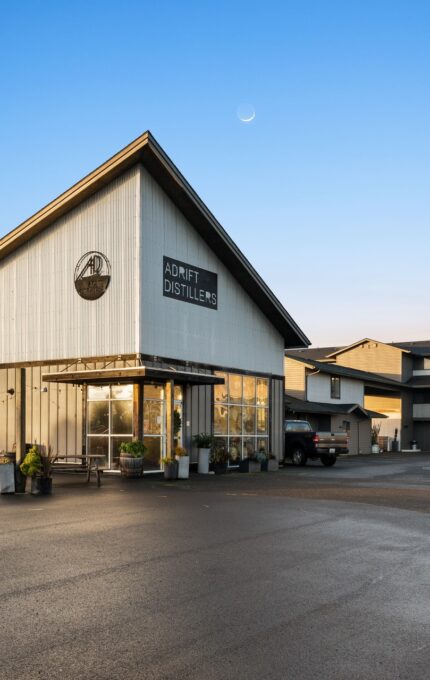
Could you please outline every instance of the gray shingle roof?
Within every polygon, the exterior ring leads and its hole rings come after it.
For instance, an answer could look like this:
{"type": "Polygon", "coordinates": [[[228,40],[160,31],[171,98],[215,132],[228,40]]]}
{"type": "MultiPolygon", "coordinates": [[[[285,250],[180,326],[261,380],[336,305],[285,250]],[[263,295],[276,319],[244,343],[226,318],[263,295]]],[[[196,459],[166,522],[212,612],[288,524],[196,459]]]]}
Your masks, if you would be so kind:
{"type": "Polygon", "coordinates": [[[287,409],[297,413],[322,414],[352,414],[355,412],[369,418],[385,418],[387,416],[364,408],[358,404],[331,404],[316,402],[312,402],[295,398],[286,393],[286,399],[287,409]]]}
{"type": "Polygon", "coordinates": [[[363,371],[346,367],[336,363],[325,363],[299,356],[297,352],[287,352],[286,356],[301,362],[304,363],[310,364],[315,370],[332,375],[342,376],[367,382],[377,383],[386,386],[396,387],[398,389],[405,386],[405,384],[398,381],[392,380],[378,374],[363,371]]]}

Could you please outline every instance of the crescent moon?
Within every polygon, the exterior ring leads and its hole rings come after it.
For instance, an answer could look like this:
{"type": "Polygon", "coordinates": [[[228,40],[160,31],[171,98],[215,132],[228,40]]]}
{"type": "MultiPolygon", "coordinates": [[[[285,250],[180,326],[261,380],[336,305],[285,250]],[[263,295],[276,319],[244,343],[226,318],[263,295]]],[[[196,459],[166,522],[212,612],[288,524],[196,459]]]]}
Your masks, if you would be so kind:
{"type": "Polygon", "coordinates": [[[240,119],[241,121],[246,123],[250,122],[255,119],[256,114],[255,111],[254,111],[251,116],[247,117],[240,117],[240,119]]]}

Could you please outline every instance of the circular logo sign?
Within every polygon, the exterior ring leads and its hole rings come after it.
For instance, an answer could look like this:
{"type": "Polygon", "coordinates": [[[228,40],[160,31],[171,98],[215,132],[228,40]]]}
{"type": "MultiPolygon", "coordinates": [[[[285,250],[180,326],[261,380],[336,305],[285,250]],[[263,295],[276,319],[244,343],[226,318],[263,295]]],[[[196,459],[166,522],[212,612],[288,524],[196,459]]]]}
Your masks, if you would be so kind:
{"type": "Polygon", "coordinates": [[[111,267],[109,261],[105,255],[96,251],[90,251],[81,257],[75,268],[74,279],[75,288],[80,296],[87,300],[95,300],[101,297],[105,292],[109,285],[111,277],[111,267]]]}

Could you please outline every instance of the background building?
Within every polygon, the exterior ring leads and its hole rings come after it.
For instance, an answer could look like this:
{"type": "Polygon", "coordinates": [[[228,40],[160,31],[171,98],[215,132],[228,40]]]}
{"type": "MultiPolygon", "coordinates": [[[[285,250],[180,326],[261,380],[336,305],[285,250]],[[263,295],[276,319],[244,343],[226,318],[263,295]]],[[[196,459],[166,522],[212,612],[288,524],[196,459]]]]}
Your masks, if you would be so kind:
{"type": "Polygon", "coordinates": [[[306,361],[311,363],[315,369],[316,362],[320,371],[327,374],[335,369],[343,371],[345,376],[352,377],[349,372],[361,372],[363,376],[363,400],[362,404],[367,411],[378,413],[386,417],[379,419],[374,416],[372,422],[380,426],[380,436],[385,438],[385,442],[389,447],[396,434],[401,448],[408,450],[415,439],[422,450],[430,450],[430,341],[417,341],[393,343],[386,343],[366,338],[347,346],[299,350],[287,353],[297,360],[294,369],[286,363],[286,390],[296,396],[296,382],[303,373],[303,369],[298,368],[300,362],[306,361]]]}

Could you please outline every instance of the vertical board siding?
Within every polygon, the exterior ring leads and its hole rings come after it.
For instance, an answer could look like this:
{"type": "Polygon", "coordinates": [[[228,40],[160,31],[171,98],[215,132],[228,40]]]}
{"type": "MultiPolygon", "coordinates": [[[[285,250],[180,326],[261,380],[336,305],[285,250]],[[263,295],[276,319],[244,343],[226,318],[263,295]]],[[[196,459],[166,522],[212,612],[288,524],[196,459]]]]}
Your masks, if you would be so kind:
{"type": "Polygon", "coordinates": [[[285,390],[289,395],[302,400],[306,400],[306,367],[303,363],[285,356],[284,362],[285,390]]]}
{"type": "Polygon", "coordinates": [[[146,170],[142,168],[141,185],[142,204],[141,209],[142,230],[141,241],[141,298],[140,353],[252,371],[283,375],[283,339],[260,309],[251,299],[234,277],[234,273],[228,270],[146,170]],[[163,256],[168,256],[218,274],[218,309],[214,310],[163,296],[163,256]]]}
{"type": "Polygon", "coordinates": [[[136,334],[136,312],[135,303],[138,285],[138,251],[136,247],[138,232],[137,198],[139,194],[139,169],[136,167],[112,182],[108,186],[64,216],[9,256],[0,262],[0,323],[2,330],[2,342],[0,348],[0,364],[45,361],[69,357],[105,356],[138,352],[138,341],[136,334]],[[105,294],[97,300],[89,301],[79,297],[74,285],[74,271],[77,263],[84,254],[92,250],[102,252],[111,263],[111,282],[105,294]]]}
{"type": "Polygon", "coordinates": [[[371,341],[345,351],[336,356],[336,363],[352,368],[382,375],[393,380],[402,380],[402,351],[394,347],[371,341]]]}
{"type": "Polygon", "coordinates": [[[271,408],[270,413],[271,420],[270,427],[270,442],[271,452],[275,455],[278,460],[283,460],[284,456],[284,433],[283,428],[285,408],[284,401],[284,381],[280,379],[272,379],[271,382],[270,405],[271,408]]]}

